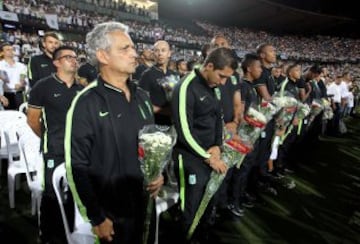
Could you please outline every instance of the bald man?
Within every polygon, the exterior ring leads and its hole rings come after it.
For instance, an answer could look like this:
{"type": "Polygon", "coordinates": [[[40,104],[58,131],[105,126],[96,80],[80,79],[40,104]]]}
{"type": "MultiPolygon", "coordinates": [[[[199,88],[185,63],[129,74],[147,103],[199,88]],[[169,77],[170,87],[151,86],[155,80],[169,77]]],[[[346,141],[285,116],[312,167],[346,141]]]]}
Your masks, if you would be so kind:
{"type": "Polygon", "coordinates": [[[168,69],[168,65],[171,55],[171,51],[168,42],[161,40],[155,43],[153,47],[153,51],[154,55],[155,63],[152,67],[148,68],[142,75],[139,81],[139,86],[145,90],[149,92],[150,97],[155,116],[155,123],[162,125],[172,125],[172,122],[170,110],[170,104],[166,97],[165,92],[159,83],[162,79],[166,79],[166,77],[172,75],[176,75],[176,73],[168,69]]]}

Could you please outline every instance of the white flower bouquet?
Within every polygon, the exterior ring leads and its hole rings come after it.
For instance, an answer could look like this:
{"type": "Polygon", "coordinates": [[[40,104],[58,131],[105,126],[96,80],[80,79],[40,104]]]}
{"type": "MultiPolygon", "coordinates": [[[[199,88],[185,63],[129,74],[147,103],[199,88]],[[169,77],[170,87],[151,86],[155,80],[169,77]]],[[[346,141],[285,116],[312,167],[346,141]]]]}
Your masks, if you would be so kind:
{"type": "Polygon", "coordinates": [[[278,113],[281,108],[272,103],[267,101],[263,101],[260,106],[260,107],[259,111],[264,114],[268,122],[269,121],[273,118],[274,115],[278,113]]]}
{"type": "MultiPolygon", "coordinates": [[[[224,162],[227,166],[229,168],[233,167],[236,163],[241,163],[245,157],[246,153],[249,153],[248,147],[240,143],[238,136],[234,135],[230,132],[224,127],[223,150],[221,157],[224,162]]],[[[204,213],[209,203],[221,185],[226,175],[227,174],[220,174],[214,171],[212,171],[203,196],[196,213],[187,235],[187,239],[190,240],[204,213]]]]}
{"type": "Polygon", "coordinates": [[[297,109],[296,116],[299,120],[302,120],[310,114],[310,108],[308,104],[300,103],[299,101],[297,109]]]}
{"type": "Polygon", "coordinates": [[[331,104],[329,100],[325,98],[322,98],[321,101],[322,106],[323,104],[324,111],[323,116],[323,120],[328,120],[332,119],[334,115],[333,110],[331,106],[331,104]]]}
{"type": "MultiPolygon", "coordinates": [[[[158,178],[171,158],[172,149],[175,143],[177,138],[175,128],[167,126],[150,125],[146,125],[143,129],[139,131],[139,138],[138,155],[140,162],[140,166],[141,170],[144,175],[144,181],[145,185],[146,185],[158,178]]],[[[150,194],[148,194],[148,200],[146,210],[146,214],[144,224],[144,228],[143,243],[147,243],[152,212],[154,203],[150,197],[150,194]]]]}
{"type": "Polygon", "coordinates": [[[291,108],[296,107],[298,102],[295,98],[290,95],[286,94],[288,95],[282,96],[274,95],[272,102],[273,103],[278,107],[283,108],[291,108]]]}
{"type": "Polygon", "coordinates": [[[171,101],[174,88],[179,81],[180,81],[180,77],[177,75],[170,75],[165,77],[159,81],[160,86],[162,87],[165,93],[167,101],[171,101]]]}
{"type": "Polygon", "coordinates": [[[276,122],[277,128],[284,128],[288,126],[292,120],[297,110],[298,102],[294,97],[288,96],[275,96],[273,99],[273,103],[281,109],[276,119],[276,122]]]}
{"type": "Polygon", "coordinates": [[[310,125],[313,121],[314,121],[315,117],[321,113],[323,111],[324,107],[322,104],[322,103],[320,99],[314,99],[312,102],[311,106],[309,122],[309,127],[310,125]]]}
{"type": "MultiPolygon", "coordinates": [[[[223,152],[220,156],[229,169],[234,166],[240,167],[247,153],[251,151],[255,142],[258,138],[262,130],[265,126],[267,122],[265,115],[255,109],[250,107],[245,116],[244,115],[244,120],[240,125],[238,129],[238,135],[233,135],[225,129],[224,130],[223,152]]],[[[187,235],[187,240],[191,239],[192,236],[212,197],[217,191],[221,185],[226,175],[217,173],[218,172],[212,171],[203,196],[187,235]]]]}
{"type": "MultiPolygon", "coordinates": [[[[239,140],[234,140],[227,143],[231,146],[238,149],[242,154],[246,154],[252,151],[254,144],[259,137],[262,131],[265,127],[268,121],[264,114],[251,107],[250,107],[244,117],[244,119],[239,126],[238,131],[239,140]]],[[[237,163],[237,168],[240,168],[242,161],[237,163]]]]}

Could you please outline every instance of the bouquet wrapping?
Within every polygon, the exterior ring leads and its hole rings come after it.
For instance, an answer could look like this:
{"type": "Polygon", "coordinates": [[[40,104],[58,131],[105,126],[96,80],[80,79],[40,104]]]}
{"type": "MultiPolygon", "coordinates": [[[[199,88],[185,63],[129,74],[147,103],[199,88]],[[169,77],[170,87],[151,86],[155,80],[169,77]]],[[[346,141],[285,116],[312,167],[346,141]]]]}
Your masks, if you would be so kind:
{"type": "MultiPolygon", "coordinates": [[[[161,174],[165,167],[168,162],[170,161],[172,149],[175,143],[177,138],[175,128],[167,126],[147,125],[139,131],[139,138],[138,155],[140,163],[140,167],[142,172],[144,176],[144,181],[145,185],[146,185],[158,178],[161,174]]],[[[151,218],[153,207],[153,202],[151,199],[150,194],[148,194],[148,198],[146,210],[146,214],[144,224],[143,243],[147,243],[151,218]]]]}
{"type": "Polygon", "coordinates": [[[324,109],[323,118],[321,119],[326,120],[330,120],[332,119],[334,115],[333,110],[331,106],[331,104],[328,99],[324,98],[321,99],[321,104],[322,104],[324,109]]]}
{"type": "Polygon", "coordinates": [[[314,99],[312,102],[311,106],[309,122],[308,127],[313,122],[317,115],[318,116],[324,109],[324,107],[320,99],[314,99]]]}
{"type": "Polygon", "coordinates": [[[288,126],[292,120],[296,111],[297,111],[298,101],[294,98],[290,96],[288,96],[276,97],[278,96],[274,97],[273,102],[276,106],[280,108],[280,111],[277,117],[276,122],[277,128],[284,128],[288,126]]]}
{"type": "Polygon", "coordinates": [[[169,103],[172,99],[172,96],[174,88],[179,81],[180,81],[180,77],[177,75],[170,75],[165,77],[159,81],[160,86],[162,87],[165,93],[167,101],[169,101],[169,103]]]}
{"type": "MultiPolygon", "coordinates": [[[[221,158],[227,166],[229,168],[230,168],[236,165],[239,167],[243,161],[247,153],[248,153],[252,150],[252,146],[258,138],[262,129],[265,127],[267,121],[265,116],[261,113],[250,107],[249,110],[245,116],[243,121],[239,127],[238,132],[239,135],[233,135],[224,129],[225,133],[223,144],[223,151],[221,155],[221,158]]],[[[210,201],[221,185],[226,175],[227,174],[220,174],[214,171],[212,171],[204,193],[201,201],[192,223],[190,227],[187,235],[187,239],[190,240],[194,232],[210,201]]]]}
{"type": "Polygon", "coordinates": [[[267,121],[269,121],[280,111],[281,107],[276,106],[274,103],[266,101],[263,101],[260,106],[260,107],[259,111],[265,115],[267,121]]]}

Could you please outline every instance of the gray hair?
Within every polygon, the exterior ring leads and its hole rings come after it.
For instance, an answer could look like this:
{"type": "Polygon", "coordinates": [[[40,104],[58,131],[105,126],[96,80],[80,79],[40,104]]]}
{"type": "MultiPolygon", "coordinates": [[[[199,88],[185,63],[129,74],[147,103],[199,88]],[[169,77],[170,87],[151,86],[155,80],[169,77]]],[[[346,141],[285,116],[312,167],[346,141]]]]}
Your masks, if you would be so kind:
{"type": "Polygon", "coordinates": [[[106,22],[104,23],[97,24],[91,32],[87,33],[86,37],[86,41],[87,49],[86,51],[89,58],[89,61],[92,65],[97,66],[98,62],[96,55],[97,50],[101,49],[105,50],[111,47],[111,42],[108,34],[112,32],[119,31],[123,32],[127,34],[128,32],[128,26],[125,25],[119,22],[106,22]]]}

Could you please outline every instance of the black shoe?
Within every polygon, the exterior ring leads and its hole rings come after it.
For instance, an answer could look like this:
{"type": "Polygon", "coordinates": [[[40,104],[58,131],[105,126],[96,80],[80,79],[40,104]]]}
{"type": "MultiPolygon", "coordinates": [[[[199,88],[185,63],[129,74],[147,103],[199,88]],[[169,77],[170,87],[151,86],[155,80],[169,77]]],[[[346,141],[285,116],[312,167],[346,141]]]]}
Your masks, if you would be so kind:
{"type": "Polygon", "coordinates": [[[266,193],[274,196],[277,196],[278,194],[277,190],[269,184],[265,184],[263,185],[259,185],[259,188],[258,188],[260,192],[266,193]]]}
{"type": "Polygon", "coordinates": [[[256,196],[252,195],[248,193],[245,193],[245,197],[247,200],[248,201],[255,202],[257,200],[256,196]]]}
{"type": "Polygon", "coordinates": [[[290,190],[295,188],[296,186],[295,181],[294,180],[290,180],[283,183],[283,185],[284,187],[290,190]]]}
{"type": "Polygon", "coordinates": [[[242,209],[237,205],[233,204],[229,204],[228,207],[227,207],[230,212],[234,215],[238,217],[240,217],[244,216],[244,210],[242,209]]]}
{"type": "Polygon", "coordinates": [[[254,206],[254,202],[250,201],[244,201],[246,202],[242,202],[241,205],[247,208],[253,208],[254,206]]]}
{"type": "Polygon", "coordinates": [[[284,168],[284,172],[287,174],[293,174],[294,172],[295,171],[289,168],[284,168]]]}

